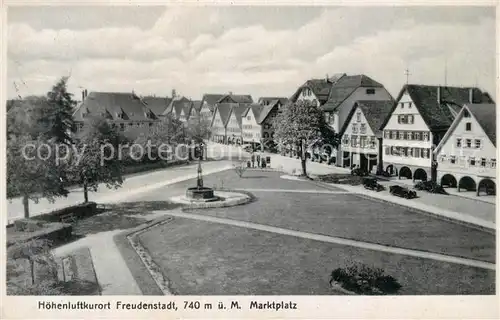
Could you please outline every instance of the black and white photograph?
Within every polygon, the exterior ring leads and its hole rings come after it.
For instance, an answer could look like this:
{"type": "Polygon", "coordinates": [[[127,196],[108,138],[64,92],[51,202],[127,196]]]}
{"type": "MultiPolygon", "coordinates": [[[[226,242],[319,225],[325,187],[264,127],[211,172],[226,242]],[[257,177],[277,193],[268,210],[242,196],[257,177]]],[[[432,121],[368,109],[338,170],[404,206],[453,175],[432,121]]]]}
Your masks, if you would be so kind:
{"type": "MultiPolygon", "coordinates": [[[[492,6],[436,6],[180,5],[108,5],[6,6],[4,82],[5,152],[6,292],[8,296],[485,296],[496,295],[496,178],[497,174],[496,123],[496,8],[492,6]]],[[[257,300],[245,308],[262,309],[279,307],[257,300]]],[[[286,300],[279,308],[294,309],[294,303],[286,300]]]]}

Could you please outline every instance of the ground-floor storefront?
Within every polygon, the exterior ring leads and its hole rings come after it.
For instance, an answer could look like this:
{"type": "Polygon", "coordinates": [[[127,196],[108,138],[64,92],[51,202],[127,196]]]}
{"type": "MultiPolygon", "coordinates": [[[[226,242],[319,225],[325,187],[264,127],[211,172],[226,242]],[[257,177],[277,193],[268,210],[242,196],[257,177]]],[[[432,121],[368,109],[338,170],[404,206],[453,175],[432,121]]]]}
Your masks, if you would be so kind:
{"type": "Polygon", "coordinates": [[[392,176],[396,176],[401,179],[410,179],[414,181],[418,180],[422,181],[426,181],[431,179],[431,167],[416,166],[407,164],[394,163],[388,162],[383,162],[383,170],[392,176]]]}
{"type": "Polygon", "coordinates": [[[378,163],[379,163],[378,158],[378,154],[374,152],[373,153],[355,152],[346,151],[342,151],[341,155],[342,155],[339,159],[338,165],[345,168],[349,168],[358,167],[365,170],[369,172],[376,172],[378,163]]]}
{"type": "Polygon", "coordinates": [[[451,188],[456,188],[458,192],[475,192],[477,196],[484,195],[496,195],[496,179],[495,177],[470,174],[466,172],[458,172],[438,171],[437,176],[437,182],[444,187],[451,188]]]}

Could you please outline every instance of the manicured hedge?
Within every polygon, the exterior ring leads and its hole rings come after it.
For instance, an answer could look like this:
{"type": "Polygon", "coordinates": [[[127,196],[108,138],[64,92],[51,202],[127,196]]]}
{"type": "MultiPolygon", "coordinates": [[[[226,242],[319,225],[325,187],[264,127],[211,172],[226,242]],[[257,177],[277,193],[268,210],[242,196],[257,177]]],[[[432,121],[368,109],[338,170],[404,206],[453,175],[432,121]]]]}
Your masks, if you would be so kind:
{"type": "Polygon", "coordinates": [[[38,226],[37,230],[30,231],[28,230],[16,230],[15,226],[6,227],[7,241],[7,246],[12,248],[14,254],[18,250],[22,250],[26,245],[25,243],[33,239],[46,240],[50,243],[53,244],[61,243],[68,240],[72,237],[72,228],[71,224],[54,222],[50,223],[44,223],[38,226]]]}
{"type": "Polygon", "coordinates": [[[50,222],[61,222],[62,217],[68,214],[73,213],[73,215],[76,219],[80,219],[86,217],[92,216],[98,213],[97,206],[96,202],[87,202],[76,205],[67,207],[57,210],[53,211],[49,213],[33,217],[30,219],[36,220],[40,220],[50,222]]]}
{"type": "Polygon", "coordinates": [[[124,166],[123,170],[123,174],[125,175],[132,174],[149,171],[154,170],[161,169],[173,166],[187,163],[188,161],[169,162],[163,161],[156,161],[158,162],[140,163],[136,165],[130,165],[124,166]]]}

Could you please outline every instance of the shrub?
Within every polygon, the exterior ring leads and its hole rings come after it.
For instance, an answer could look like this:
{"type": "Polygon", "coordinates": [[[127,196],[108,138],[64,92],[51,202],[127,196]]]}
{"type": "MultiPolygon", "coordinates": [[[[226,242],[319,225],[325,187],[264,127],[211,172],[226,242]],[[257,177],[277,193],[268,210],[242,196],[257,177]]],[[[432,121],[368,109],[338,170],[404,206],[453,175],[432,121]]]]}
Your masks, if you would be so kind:
{"type": "Polygon", "coordinates": [[[234,165],[233,168],[234,170],[240,178],[242,178],[244,174],[247,169],[247,165],[246,162],[242,162],[238,165],[234,165]]]}
{"type": "Polygon", "coordinates": [[[384,270],[377,268],[372,268],[365,265],[353,265],[346,268],[338,268],[332,271],[330,277],[330,284],[338,283],[345,289],[358,294],[369,295],[373,295],[396,294],[401,288],[401,286],[396,279],[388,275],[384,275],[384,270]]]}

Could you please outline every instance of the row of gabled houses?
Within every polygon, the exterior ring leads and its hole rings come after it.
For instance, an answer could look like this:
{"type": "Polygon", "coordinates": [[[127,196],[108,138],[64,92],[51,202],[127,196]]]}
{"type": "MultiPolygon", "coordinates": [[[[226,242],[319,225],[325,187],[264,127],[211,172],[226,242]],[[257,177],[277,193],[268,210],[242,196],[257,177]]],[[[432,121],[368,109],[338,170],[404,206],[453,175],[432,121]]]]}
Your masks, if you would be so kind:
{"type": "Polygon", "coordinates": [[[331,162],[338,166],[347,167],[358,166],[369,171],[385,171],[397,176],[417,180],[427,180],[433,178],[440,184],[461,188],[479,190],[479,186],[492,187],[496,178],[496,106],[490,95],[476,88],[418,85],[408,84],[403,87],[395,100],[382,85],[364,75],[349,76],[342,74],[329,78],[308,80],[291,96],[291,101],[310,100],[324,111],[326,121],[340,136],[340,144],[331,155],[331,162]]]}
{"type": "Polygon", "coordinates": [[[212,141],[227,144],[241,144],[274,140],[273,119],[287,103],[302,100],[310,101],[323,110],[327,124],[340,135],[340,143],[328,157],[331,164],[342,167],[360,166],[370,171],[385,171],[400,177],[421,180],[435,178],[438,183],[475,189],[481,184],[494,182],[496,174],[496,110],[494,102],[488,94],[477,88],[467,88],[405,84],[395,100],[382,84],[365,75],[336,74],[319,79],[309,79],[289,97],[262,97],[255,103],[250,95],[232,94],[205,94],[201,100],[192,100],[185,97],[164,98],[160,97],[139,97],[133,93],[121,93],[83,92],[83,101],[75,112],[75,119],[81,127],[87,113],[100,113],[127,135],[136,136],[144,133],[164,116],[170,115],[182,121],[201,120],[210,125],[212,141]]]}

